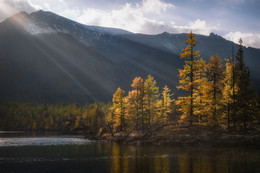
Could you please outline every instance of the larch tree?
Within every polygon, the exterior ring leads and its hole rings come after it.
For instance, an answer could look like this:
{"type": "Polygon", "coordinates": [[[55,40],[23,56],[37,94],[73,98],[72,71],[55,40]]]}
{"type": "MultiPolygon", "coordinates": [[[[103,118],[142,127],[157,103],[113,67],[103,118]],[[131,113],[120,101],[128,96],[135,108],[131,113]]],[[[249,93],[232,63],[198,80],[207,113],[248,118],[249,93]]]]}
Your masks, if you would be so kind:
{"type": "Polygon", "coordinates": [[[220,111],[222,108],[223,94],[222,96],[223,84],[223,73],[222,62],[219,56],[216,55],[211,57],[207,65],[208,80],[206,86],[206,95],[204,95],[206,101],[206,105],[205,107],[208,117],[208,124],[214,126],[218,125],[218,121],[220,118],[220,111]]]}
{"type": "Polygon", "coordinates": [[[128,123],[130,129],[133,130],[134,128],[137,129],[139,128],[139,123],[140,119],[138,115],[138,104],[137,91],[135,90],[131,90],[133,91],[129,91],[127,96],[126,99],[126,119],[128,123]]]}
{"type": "Polygon", "coordinates": [[[149,74],[147,78],[144,83],[144,93],[145,109],[145,113],[147,116],[148,121],[148,125],[149,129],[151,126],[151,122],[153,118],[153,116],[157,114],[157,106],[156,104],[159,97],[159,87],[156,86],[156,80],[155,82],[154,77],[149,74]]]}
{"type": "Polygon", "coordinates": [[[164,123],[168,123],[167,122],[169,118],[169,114],[170,114],[172,110],[171,108],[172,102],[175,100],[171,98],[173,95],[172,93],[171,95],[171,90],[169,89],[167,85],[165,85],[165,87],[163,89],[162,94],[161,113],[162,117],[161,117],[164,123]]]}
{"type": "Polygon", "coordinates": [[[195,58],[199,57],[199,51],[195,51],[194,48],[196,46],[197,42],[193,33],[191,31],[190,33],[186,35],[188,36],[188,40],[185,42],[188,46],[184,49],[183,49],[181,54],[181,58],[190,58],[190,60],[185,61],[184,69],[179,69],[179,76],[180,80],[179,81],[180,85],[176,87],[190,93],[189,94],[189,96],[183,97],[179,97],[179,99],[176,103],[180,106],[180,111],[183,113],[181,117],[181,121],[189,121],[190,126],[191,126],[194,120],[194,75],[195,67],[194,69],[195,58]]]}
{"type": "MultiPolygon", "coordinates": [[[[135,97],[131,98],[127,98],[129,99],[132,99],[136,110],[136,129],[139,130],[140,130],[140,126],[142,131],[144,130],[144,102],[145,104],[144,97],[145,96],[144,89],[144,81],[142,77],[136,77],[135,79],[134,77],[133,84],[132,82],[131,86],[133,90],[130,92],[134,93],[131,95],[135,97]],[[142,120],[141,121],[141,122],[138,121],[142,120]]],[[[130,107],[133,107],[133,105],[130,105],[130,107]]]]}
{"type": "Polygon", "coordinates": [[[113,101],[114,119],[114,128],[117,129],[119,128],[119,131],[125,131],[126,129],[125,114],[126,110],[125,110],[126,105],[125,96],[125,91],[123,90],[119,87],[115,93],[114,93],[113,97],[113,101]]]}
{"type": "Polygon", "coordinates": [[[223,91],[223,102],[225,109],[223,117],[226,119],[227,119],[227,127],[230,131],[231,110],[233,87],[232,83],[233,79],[232,66],[232,56],[231,58],[224,60],[226,61],[225,66],[224,77],[223,82],[224,86],[223,91]]]}
{"type": "Polygon", "coordinates": [[[194,115],[200,124],[201,123],[206,120],[205,115],[206,117],[205,113],[204,108],[205,110],[205,103],[204,99],[205,91],[207,83],[207,76],[206,61],[201,58],[194,62],[194,102],[194,115]]]}
{"type": "MultiPolygon", "coordinates": [[[[238,87],[235,81],[235,64],[234,59],[233,57],[229,57],[231,58],[224,60],[226,61],[225,65],[223,82],[224,86],[223,87],[223,105],[225,110],[224,111],[223,118],[226,119],[227,125],[227,127],[230,131],[231,127],[231,123],[232,121],[234,122],[236,111],[235,105],[236,103],[236,95],[238,87]]],[[[234,123],[233,126],[235,126],[234,123]]]]}

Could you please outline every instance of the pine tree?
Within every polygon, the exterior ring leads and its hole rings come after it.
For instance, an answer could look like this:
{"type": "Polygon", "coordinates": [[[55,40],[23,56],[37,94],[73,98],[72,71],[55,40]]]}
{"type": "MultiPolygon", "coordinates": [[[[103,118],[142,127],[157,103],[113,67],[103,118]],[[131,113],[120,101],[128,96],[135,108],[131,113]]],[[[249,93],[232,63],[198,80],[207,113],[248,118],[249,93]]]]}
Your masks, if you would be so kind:
{"type": "Polygon", "coordinates": [[[125,98],[125,91],[123,90],[119,87],[115,93],[114,92],[113,98],[113,102],[114,118],[114,126],[116,130],[119,126],[119,131],[124,131],[126,130],[125,113],[125,107],[126,103],[125,98]]]}
{"type": "Polygon", "coordinates": [[[216,126],[218,123],[219,115],[221,114],[220,111],[222,107],[222,101],[223,95],[222,97],[223,83],[223,75],[222,62],[219,56],[215,55],[216,56],[211,57],[207,65],[208,79],[206,86],[206,95],[204,95],[206,101],[206,105],[205,108],[209,116],[208,119],[208,123],[213,126],[216,126]]]}
{"type": "Polygon", "coordinates": [[[191,31],[188,35],[187,33],[188,39],[185,43],[189,45],[184,49],[183,49],[181,54],[181,58],[190,58],[190,60],[189,61],[185,61],[184,69],[182,70],[179,69],[179,75],[180,81],[179,79],[180,86],[176,87],[190,93],[190,96],[183,97],[179,97],[179,99],[176,103],[180,106],[180,111],[183,113],[181,117],[181,121],[189,121],[190,126],[191,126],[194,120],[193,113],[194,115],[194,95],[193,97],[194,89],[194,62],[195,64],[194,58],[200,57],[199,56],[199,51],[194,51],[194,47],[196,46],[197,42],[193,33],[191,31]]]}
{"type": "Polygon", "coordinates": [[[243,47],[242,43],[243,43],[242,39],[239,40],[238,50],[236,56],[237,65],[236,66],[237,80],[236,80],[238,88],[237,95],[237,105],[236,103],[237,109],[237,115],[239,119],[239,120],[243,125],[244,132],[246,132],[247,128],[249,122],[252,121],[253,117],[252,117],[255,111],[256,104],[257,100],[255,92],[251,87],[250,75],[250,71],[248,67],[245,65],[244,58],[244,54],[243,47]]]}
{"type": "Polygon", "coordinates": [[[152,117],[153,116],[157,114],[157,110],[156,105],[159,95],[159,87],[156,86],[156,82],[153,77],[149,74],[147,78],[144,83],[144,94],[145,108],[145,112],[148,118],[148,126],[150,129],[151,125],[152,117]]]}
{"type": "Polygon", "coordinates": [[[236,64],[234,54],[234,47],[232,44],[232,57],[231,61],[232,73],[232,96],[231,94],[232,101],[230,106],[231,106],[232,115],[233,127],[235,131],[236,129],[236,122],[237,114],[236,116],[237,112],[237,107],[236,103],[237,99],[237,88],[238,90],[236,79],[237,78],[236,71],[236,64]]]}

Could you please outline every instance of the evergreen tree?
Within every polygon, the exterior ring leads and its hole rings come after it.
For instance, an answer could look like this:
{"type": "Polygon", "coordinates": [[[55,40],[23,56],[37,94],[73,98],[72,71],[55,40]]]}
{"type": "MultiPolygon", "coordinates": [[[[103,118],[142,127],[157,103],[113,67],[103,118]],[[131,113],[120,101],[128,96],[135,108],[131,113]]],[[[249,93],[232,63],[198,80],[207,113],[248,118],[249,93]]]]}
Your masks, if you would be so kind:
{"type": "Polygon", "coordinates": [[[254,115],[257,100],[255,91],[251,88],[250,73],[250,72],[249,68],[245,65],[244,58],[244,54],[243,47],[242,43],[243,43],[242,39],[239,40],[238,50],[236,56],[237,65],[236,66],[237,80],[236,80],[238,88],[237,95],[237,115],[240,121],[243,125],[244,132],[246,132],[247,128],[249,122],[253,120],[253,113],[254,115]]]}
{"type": "Polygon", "coordinates": [[[180,81],[179,79],[180,86],[176,87],[190,93],[190,96],[183,97],[179,97],[179,99],[176,103],[180,106],[180,111],[183,113],[181,117],[181,121],[189,121],[190,126],[191,126],[194,120],[193,113],[194,115],[194,94],[193,96],[194,90],[194,72],[195,68],[194,67],[195,60],[193,59],[199,57],[199,51],[194,51],[194,47],[196,46],[197,42],[193,33],[191,31],[188,35],[187,33],[188,39],[185,43],[189,45],[184,49],[183,49],[181,54],[181,58],[190,58],[190,60],[189,61],[185,61],[184,69],[182,70],[179,69],[179,73],[180,81]]]}
{"type": "Polygon", "coordinates": [[[232,100],[231,104],[232,118],[234,131],[236,128],[236,122],[237,114],[236,116],[237,112],[237,107],[236,103],[237,99],[237,91],[238,89],[236,79],[237,78],[236,71],[236,65],[234,53],[234,47],[232,44],[232,57],[231,61],[232,73],[232,94],[231,96],[232,100]]]}

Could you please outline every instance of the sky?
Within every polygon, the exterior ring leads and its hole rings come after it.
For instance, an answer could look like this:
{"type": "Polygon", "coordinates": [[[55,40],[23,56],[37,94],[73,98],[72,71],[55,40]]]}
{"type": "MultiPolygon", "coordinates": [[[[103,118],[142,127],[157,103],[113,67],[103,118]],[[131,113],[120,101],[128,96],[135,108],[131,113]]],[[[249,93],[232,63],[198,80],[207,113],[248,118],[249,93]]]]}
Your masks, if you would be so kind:
{"type": "Polygon", "coordinates": [[[260,48],[260,0],[0,0],[0,22],[12,15],[20,11],[25,11],[29,13],[39,10],[50,11],[83,24],[117,28],[120,28],[134,33],[153,34],[158,34],[163,32],[176,33],[186,33],[191,31],[197,34],[208,35],[212,32],[234,42],[238,42],[241,37],[245,46],[260,48]]]}

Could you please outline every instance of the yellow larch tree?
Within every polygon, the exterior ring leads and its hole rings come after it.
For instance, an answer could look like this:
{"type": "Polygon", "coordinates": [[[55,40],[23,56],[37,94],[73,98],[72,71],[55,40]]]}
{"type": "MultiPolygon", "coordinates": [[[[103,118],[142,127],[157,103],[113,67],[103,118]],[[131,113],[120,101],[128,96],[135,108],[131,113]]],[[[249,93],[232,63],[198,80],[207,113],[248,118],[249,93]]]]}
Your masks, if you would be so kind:
{"type": "Polygon", "coordinates": [[[219,56],[216,55],[211,57],[207,65],[208,80],[206,85],[206,93],[204,96],[204,100],[206,101],[205,110],[208,116],[208,124],[212,126],[214,126],[218,125],[218,120],[222,117],[218,116],[221,115],[220,109],[221,110],[223,106],[223,97],[222,93],[223,87],[223,73],[224,71],[222,67],[222,61],[219,56]]]}
{"type": "Polygon", "coordinates": [[[114,120],[113,118],[114,124],[114,128],[119,130],[120,131],[125,131],[126,129],[126,123],[125,118],[126,106],[125,91],[123,90],[119,87],[115,93],[114,92],[113,99],[113,104],[112,108],[114,112],[114,120]]]}
{"type": "Polygon", "coordinates": [[[235,65],[233,57],[230,58],[225,60],[226,61],[225,66],[223,82],[224,86],[223,91],[223,101],[225,111],[224,109],[223,113],[223,120],[226,120],[227,124],[227,128],[230,129],[231,122],[232,118],[232,116],[231,116],[234,110],[234,103],[235,95],[237,92],[237,85],[234,81],[234,73],[235,65]]]}
{"type": "Polygon", "coordinates": [[[194,116],[196,116],[195,120],[196,120],[200,123],[206,122],[205,121],[205,110],[204,112],[205,103],[204,99],[205,91],[206,83],[207,85],[206,61],[201,58],[197,60],[195,60],[194,65],[194,116]]]}
{"type": "Polygon", "coordinates": [[[158,109],[156,104],[159,97],[159,87],[156,86],[156,82],[154,79],[154,77],[149,74],[147,78],[144,83],[144,99],[145,103],[144,108],[145,106],[145,120],[147,120],[148,128],[152,127],[151,126],[152,121],[155,115],[156,117],[158,110],[158,109]]]}
{"type": "Polygon", "coordinates": [[[188,121],[190,126],[192,125],[194,118],[193,113],[194,115],[194,75],[195,67],[194,69],[195,58],[199,57],[199,51],[195,51],[194,48],[196,46],[197,42],[196,38],[192,32],[191,32],[187,34],[188,38],[189,39],[185,42],[188,46],[184,49],[183,49],[181,54],[181,58],[190,58],[190,60],[185,61],[184,69],[179,69],[179,79],[180,77],[179,83],[180,85],[176,87],[190,93],[189,94],[189,96],[181,97],[179,97],[178,101],[175,103],[180,106],[180,111],[182,112],[181,121],[188,121]]]}
{"type": "Polygon", "coordinates": [[[135,118],[131,118],[135,120],[135,128],[136,130],[140,130],[140,128],[143,132],[144,128],[144,115],[145,111],[144,104],[145,104],[144,97],[145,96],[144,89],[144,81],[142,77],[135,77],[131,85],[132,89],[132,91],[130,91],[127,100],[128,103],[127,110],[128,108],[127,112],[130,113],[128,116],[135,116],[135,118]]]}
{"type": "Polygon", "coordinates": [[[162,121],[166,124],[169,119],[169,115],[172,111],[171,107],[172,103],[175,100],[171,98],[173,95],[172,93],[171,95],[171,90],[169,89],[167,85],[165,85],[162,92],[161,109],[162,121]]]}
{"type": "Polygon", "coordinates": [[[138,110],[138,106],[137,91],[135,90],[131,90],[133,91],[129,91],[127,96],[126,99],[126,119],[128,123],[128,128],[129,126],[130,130],[133,130],[135,128],[137,129],[139,127],[139,123],[140,119],[139,121],[138,110]]]}

